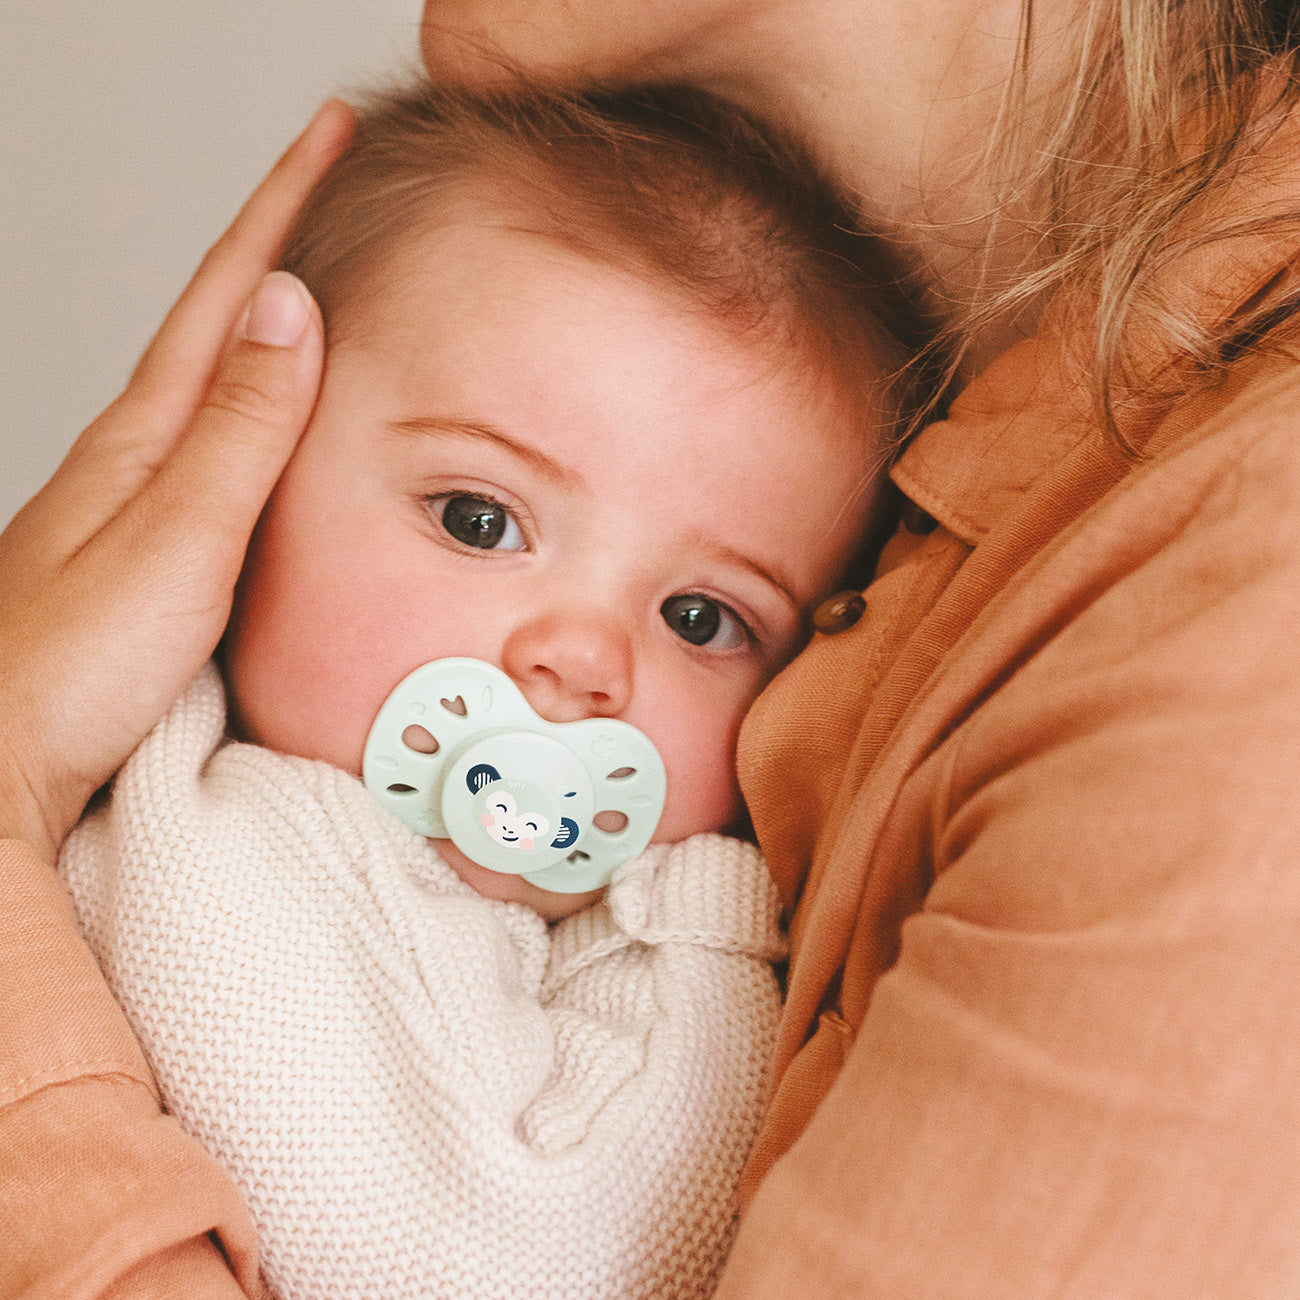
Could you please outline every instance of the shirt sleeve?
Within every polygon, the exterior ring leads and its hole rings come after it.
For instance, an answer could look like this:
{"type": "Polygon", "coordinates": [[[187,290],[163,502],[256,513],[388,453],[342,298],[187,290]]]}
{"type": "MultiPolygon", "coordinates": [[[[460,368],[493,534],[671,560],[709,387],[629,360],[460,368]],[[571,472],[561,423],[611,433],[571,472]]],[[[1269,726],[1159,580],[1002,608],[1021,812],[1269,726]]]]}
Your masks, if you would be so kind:
{"type": "Polygon", "coordinates": [[[161,1108],[143,1056],[76,929],[66,895],[54,872],[22,843],[0,841],[0,875],[5,903],[0,918],[0,1243],[0,1295],[91,1300],[185,1295],[199,1300],[259,1296],[255,1242],[249,1219],[229,1179],[161,1108]]]}
{"type": "Polygon", "coordinates": [[[897,841],[931,858],[936,877],[923,909],[904,925],[898,964],[879,981],[842,1071],[806,1131],[757,1192],[720,1297],[822,1296],[1086,1300],[1277,1300],[1300,1293],[1300,663],[1300,464],[1291,412],[1275,412],[1216,461],[1212,444],[1145,469],[1025,580],[1069,594],[1036,650],[904,784],[896,804],[897,841]],[[1092,574],[1092,590],[1069,589],[1071,572],[1092,574]],[[1189,502],[1180,518],[1169,507],[1173,496],[1189,502]]]}

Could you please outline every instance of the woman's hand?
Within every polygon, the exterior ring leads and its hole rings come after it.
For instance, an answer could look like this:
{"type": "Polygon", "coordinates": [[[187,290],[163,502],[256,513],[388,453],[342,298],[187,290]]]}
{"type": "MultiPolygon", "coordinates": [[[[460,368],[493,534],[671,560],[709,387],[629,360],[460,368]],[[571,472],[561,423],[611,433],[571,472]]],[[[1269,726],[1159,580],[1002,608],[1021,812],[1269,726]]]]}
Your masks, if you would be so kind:
{"type": "Polygon", "coordinates": [[[324,338],[319,313],[300,281],[271,269],[302,201],[351,134],[352,115],[345,105],[332,100],[283,156],[209,253],[140,361],[123,394],[82,434],[55,475],[0,536],[0,836],[23,838],[51,861],[93,792],[115,771],[193,677],[222,635],[247,543],[258,515],[310,416],[320,380],[324,338]]]}

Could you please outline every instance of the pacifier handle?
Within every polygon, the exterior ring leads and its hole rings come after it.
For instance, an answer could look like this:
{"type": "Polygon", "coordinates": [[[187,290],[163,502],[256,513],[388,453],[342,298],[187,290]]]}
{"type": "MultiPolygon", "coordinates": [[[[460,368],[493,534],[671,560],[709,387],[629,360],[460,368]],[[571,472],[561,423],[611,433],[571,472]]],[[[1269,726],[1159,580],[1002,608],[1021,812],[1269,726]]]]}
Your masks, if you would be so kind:
{"type": "Polygon", "coordinates": [[[377,800],[417,832],[431,838],[450,838],[467,858],[491,870],[520,875],[541,888],[561,894],[602,888],[616,869],[646,848],[660,817],[666,794],[666,774],[659,754],[644,733],[618,719],[598,718],[555,724],[539,717],[507,674],[484,661],[448,657],[420,666],[399,683],[380,709],[366,742],[362,779],[377,800]]]}

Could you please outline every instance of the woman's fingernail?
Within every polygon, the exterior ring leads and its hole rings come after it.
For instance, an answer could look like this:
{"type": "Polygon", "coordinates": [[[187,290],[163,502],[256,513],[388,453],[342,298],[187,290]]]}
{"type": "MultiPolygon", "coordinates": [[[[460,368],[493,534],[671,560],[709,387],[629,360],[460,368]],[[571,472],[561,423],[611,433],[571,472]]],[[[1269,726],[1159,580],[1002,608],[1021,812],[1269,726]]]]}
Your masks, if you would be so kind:
{"type": "Polygon", "coordinates": [[[311,298],[305,286],[293,275],[284,271],[274,271],[265,276],[253,295],[240,323],[239,332],[248,341],[276,347],[289,348],[295,346],[303,336],[311,315],[311,298]]]}

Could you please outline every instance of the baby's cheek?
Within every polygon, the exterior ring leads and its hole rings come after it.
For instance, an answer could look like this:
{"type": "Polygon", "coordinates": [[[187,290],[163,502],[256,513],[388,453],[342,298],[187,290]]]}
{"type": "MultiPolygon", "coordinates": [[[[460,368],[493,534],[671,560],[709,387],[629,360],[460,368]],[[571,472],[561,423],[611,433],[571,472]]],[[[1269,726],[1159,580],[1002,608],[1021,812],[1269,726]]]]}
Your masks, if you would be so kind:
{"type": "Polygon", "coordinates": [[[327,636],[320,635],[318,621],[282,617],[278,619],[247,619],[229,640],[226,664],[232,723],[241,737],[282,753],[326,762],[358,776],[365,740],[385,684],[365,673],[364,647],[351,644],[343,619],[327,636]]]}
{"type": "Polygon", "coordinates": [[[734,821],[740,809],[740,796],[735,774],[735,727],[726,720],[713,719],[712,727],[703,719],[698,727],[684,726],[677,737],[658,746],[667,770],[668,790],[664,813],[654,836],[656,842],[675,842],[701,832],[722,830],[734,821]]]}

